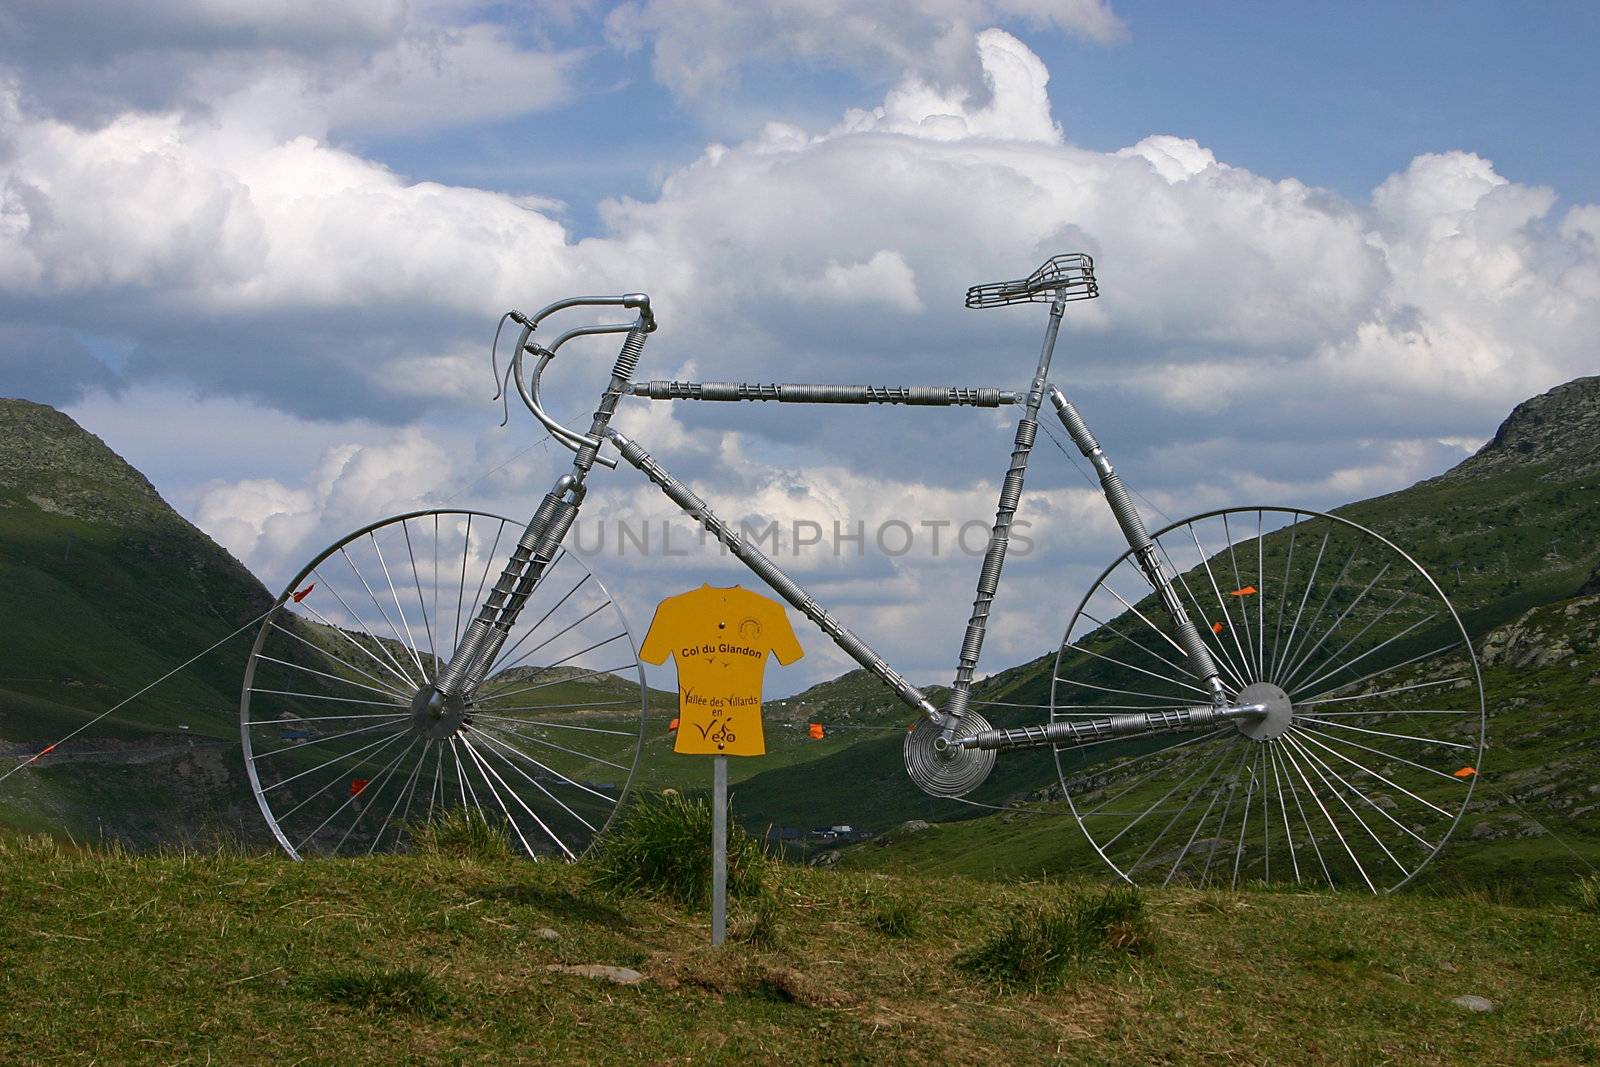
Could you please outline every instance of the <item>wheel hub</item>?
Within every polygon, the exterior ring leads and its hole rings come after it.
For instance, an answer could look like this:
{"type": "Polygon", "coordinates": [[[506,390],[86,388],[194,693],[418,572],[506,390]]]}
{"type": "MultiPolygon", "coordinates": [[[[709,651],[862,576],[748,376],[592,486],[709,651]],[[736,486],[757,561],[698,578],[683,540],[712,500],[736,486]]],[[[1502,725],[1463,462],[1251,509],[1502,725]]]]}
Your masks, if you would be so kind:
{"type": "Polygon", "coordinates": [[[411,730],[422,738],[433,740],[443,740],[455,735],[467,721],[468,705],[461,696],[443,694],[430,685],[418,691],[411,704],[411,730]]]}
{"type": "Polygon", "coordinates": [[[1243,688],[1237,695],[1237,702],[1242,705],[1255,704],[1265,705],[1267,709],[1265,715],[1245,717],[1235,720],[1236,729],[1254,741],[1267,741],[1275,739],[1287,731],[1293,720],[1293,705],[1287,692],[1280,687],[1269,682],[1257,682],[1243,688]]]}

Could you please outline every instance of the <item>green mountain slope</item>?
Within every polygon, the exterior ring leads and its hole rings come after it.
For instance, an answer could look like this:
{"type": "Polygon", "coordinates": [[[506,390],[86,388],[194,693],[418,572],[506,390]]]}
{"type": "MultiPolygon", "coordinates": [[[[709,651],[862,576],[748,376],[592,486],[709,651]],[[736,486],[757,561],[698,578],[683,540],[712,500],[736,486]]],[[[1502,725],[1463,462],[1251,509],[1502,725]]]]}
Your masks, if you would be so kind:
{"type": "MultiPolygon", "coordinates": [[[[241,564],[171,509],[142,475],[64,414],[28,401],[0,399],[0,754],[31,755],[267,609],[271,596],[241,564]]],[[[92,731],[8,782],[0,807],[0,821],[93,835],[105,829],[132,840],[168,840],[217,824],[241,825],[248,801],[236,752],[238,681],[244,648],[232,648],[203,661],[97,724],[92,731]]]]}

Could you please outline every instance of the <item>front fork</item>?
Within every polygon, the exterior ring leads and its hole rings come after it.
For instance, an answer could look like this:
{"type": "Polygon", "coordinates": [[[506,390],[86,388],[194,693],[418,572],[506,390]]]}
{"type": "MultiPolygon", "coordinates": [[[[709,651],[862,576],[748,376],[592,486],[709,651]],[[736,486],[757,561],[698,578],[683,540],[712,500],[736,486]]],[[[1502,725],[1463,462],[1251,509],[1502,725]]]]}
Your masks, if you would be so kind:
{"type": "MultiPolygon", "coordinates": [[[[450,699],[468,696],[486,677],[528,599],[551,564],[577,516],[585,494],[585,480],[596,460],[597,448],[586,443],[577,449],[572,471],[560,477],[539,506],[455,653],[431,684],[431,692],[418,700],[439,716],[450,699]]],[[[642,326],[629,331],[614,366],[611,379],[592,418],[589,437],[599,441],[605,434],[619,399],[628,390],[649,330],[642,326]]]]}

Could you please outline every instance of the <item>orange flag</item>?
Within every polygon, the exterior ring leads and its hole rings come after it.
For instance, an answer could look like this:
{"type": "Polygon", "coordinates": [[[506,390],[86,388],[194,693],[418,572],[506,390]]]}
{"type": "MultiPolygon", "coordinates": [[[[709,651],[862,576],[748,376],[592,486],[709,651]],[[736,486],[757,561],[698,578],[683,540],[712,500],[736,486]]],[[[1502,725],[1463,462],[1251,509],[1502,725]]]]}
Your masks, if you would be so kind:
{"type": "Polygon", "coordinates": [[[1219,622],[1213,622],[1211,629],[1214,634],[1219,634],[1223,632],[1224,628],[1223,623],[1219,622]]]}
{"type": "Polygon", "coordinates": [[[293,594],[291,598],[295,603],[300,603],[314,590],[316,583],[314,582],[303,589],[293,594]]]}
{"type": "Polygon", "coordinates": [[[1241,597],[1256,594],[1258,590],[1252,585],[1247,585],[1241,588],[1231,591],[1229,595],[1237,597],[1241,597]]]}
{"type": "Polygon", "coordinates": [[[674,732],[679,729],[680,719],[675,717],[671,721],[669,724],[669,732],[674,732]]]}
{"type": "Polygon", "coordinates": [[[1477,773],[1474,767],[1466,766],[1453,773],[1453,776],[1461,779],[1465,779],[1475,777],[1477,773]]]}
{"type": "Polygon", "coordinates": [[[825,736],[823,724],[813,722],[809,724],[809,735],[812,740],[822,740],[825,736]]]}
{"type": "Polygon", "coordinates": [[[352,797],[359,796],[369,784],[369,780],[365,779],[356,778],[351,780],[350,787],[350,793],[352,797]]]}

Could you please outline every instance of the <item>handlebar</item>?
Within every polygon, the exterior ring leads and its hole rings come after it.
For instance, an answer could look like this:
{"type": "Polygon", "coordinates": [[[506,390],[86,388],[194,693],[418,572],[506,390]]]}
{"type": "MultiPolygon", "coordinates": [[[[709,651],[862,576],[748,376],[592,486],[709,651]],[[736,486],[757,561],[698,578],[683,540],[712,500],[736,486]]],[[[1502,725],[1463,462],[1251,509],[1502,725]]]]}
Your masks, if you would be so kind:
{"type": "Polygon", "coordinates": [[[545,318],[556,312],[577,306],[619,306],[639,310],[639,323],[645,332],[654,332],[657,326],[651,309],[649,295],[641,293],[632,293],[615,296],[580,296],[557,301],[547,306],[531,317],[525,316],[514,310],[509,313],[510,317],[521,325],[533,329],[545,318]]]}
{"type": "MultiPolygon", "coordinates": [[[[648,296],[640,292],[614,296],[579,296],[553,302],[530,317],[512,309],[506,316],[523,327],[517,342],[509,373],[519,396],[537,420],[556,440],[575,453],[587,447],[597,453],[602,443],[600,439],[560,424],[544,410],[540,393],[541,376],[561,347],[568,341],[578,337],[618,333],[643,334],[654,332],[657,327],[648,296]],[[543,320],[560,311],[579,306],[620,307],[637,310],[639,316],[632,322],[601,324],[573,328],[563,333],[548,347],[530,343],[531,336],[543,320]],[[539,358],[529,378],[524,375],[524,357],[531,353],[539,358]]],[[[595,454],[595,461],[609,468],[616,468],[616,460],[595,454]]]]}

